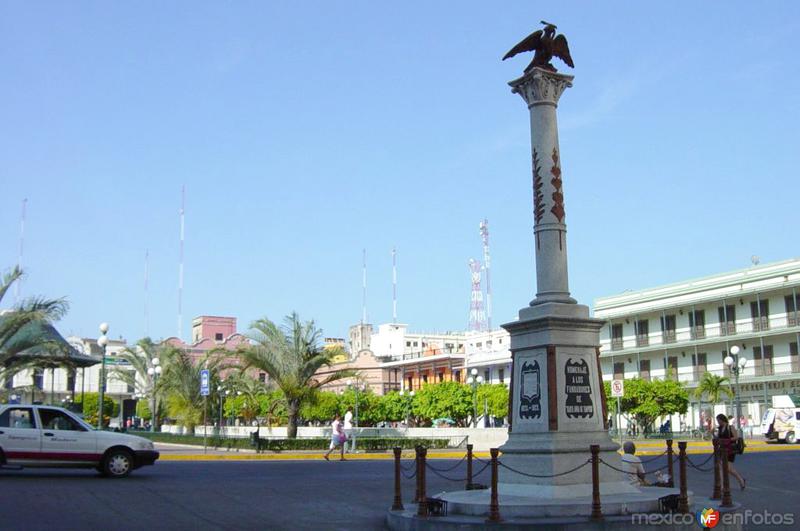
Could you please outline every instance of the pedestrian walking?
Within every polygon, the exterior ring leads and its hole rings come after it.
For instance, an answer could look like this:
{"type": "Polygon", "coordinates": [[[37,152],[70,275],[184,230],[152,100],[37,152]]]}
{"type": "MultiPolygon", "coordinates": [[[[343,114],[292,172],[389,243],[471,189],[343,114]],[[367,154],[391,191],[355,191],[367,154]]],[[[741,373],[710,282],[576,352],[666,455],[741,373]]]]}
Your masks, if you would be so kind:
{"type": "Polygon", "coordinates": [[[716,436],[722,449],[727,455],[729,473],[738,481],[741,490],[744,490],[746,486],[746,481],[736,469],[733,465],[737,453],[738,441],[740,435],[734,427],[730,425],[728,417],[724,414],[720,414],[716,417],[718,425],[716,432],[716,436]]]}
{"type": "Polygon", "coordinates": [[[351,452],[355,452],[355,438],[353,432],[353,423],[352,425],[353,414],[350,408],[348,408],[344,416],[344,432],[350,442],[350,448],[345,448],[345,451],[351,452]]]}
{"type": "Polygon", "coordinates": [[[331,425],[332,429],[330,446],[328,451],[323,456],[325,460],[329,460],[330,453],[338,446],[340,449],[340,461],[344,461],[344,448],[347,438],[343,428],[340,415],[337,414],[334,419],[331,425]]]}

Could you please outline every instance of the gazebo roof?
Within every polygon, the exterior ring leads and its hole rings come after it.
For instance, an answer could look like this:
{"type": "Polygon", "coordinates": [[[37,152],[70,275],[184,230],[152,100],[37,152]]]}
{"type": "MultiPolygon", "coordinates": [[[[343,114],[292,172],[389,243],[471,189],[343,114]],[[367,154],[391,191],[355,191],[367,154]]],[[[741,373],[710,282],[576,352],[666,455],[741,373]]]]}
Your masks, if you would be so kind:
{"type": "MultiPolygon", "coordinates": [[[[79,351],[68,342],[64,338],[55,328],[52,324],[42,321],[32,321],[21,328],[14,336],[13,340],[23,340],[33,337],[40,337],[44,339],[42,343],[22,351],[13,356],[10,360],[6,360],[5,364],[22,362],[29,363],[44,367],[58,367],[62,366],[85,367],[91,366],[101,362],[99,357],[79,351]]],[[[0,315],[0,324],[5,317],[0,315]]]]}

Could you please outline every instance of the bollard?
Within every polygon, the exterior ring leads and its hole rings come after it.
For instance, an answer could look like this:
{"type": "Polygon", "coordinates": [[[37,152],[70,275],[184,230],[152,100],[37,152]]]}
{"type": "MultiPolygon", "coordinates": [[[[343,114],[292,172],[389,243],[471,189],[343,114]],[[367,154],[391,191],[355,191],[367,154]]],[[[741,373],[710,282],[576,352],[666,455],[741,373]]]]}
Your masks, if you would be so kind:
{"type": "Polygon", "coordinates": [[[420,490],[419,493],[418,509],[417,516],[424,517],[428,516],[428,509],[426,489],[425,478],[426,465],[425,465],[427,449],[423,447],[419,447],[419,463],[418,467],[419,485],[420,490]]]}
{"type": "Polygon", "coordinates": [[[681,475],[680,480],[680,492],[678,502],[678,511],[685,514],[689,512],[688,502],[687,481],[687,468],[686,470],[687,457],[686,450],[687,446],[687,442],[683,441],[678,442],[679,452],[679,470],[681,475]]]}
{"type": "Polygon", "coordinates": [[[420,453],[421,447],[416,445],[415,450],[415,481],[415,491],[414,502],[419,504],[420,500],[420,494],[421,490],[420,483],[421,478],[420,467],[420,453]]]}
{"type": "Polygon", "coordinates": [[[489,512],[489,516],[488,521],[493,522],[499,522],[500,520],[498,492],[498,449],[493,448],[490,449],[491,459],[491,492],[489,512]]]}
{"type": "Polygon", "coordinates": [[[733,505],[730,488],[729,468],[728,457],[728,449],[730,445],[731,439],[727,439],[723,442],[727,443],[719,446],[720,458],[722,466],[722,496],[721,507],[730,507],[733,505]]]}
{"type": "Polygon", "coordinates": [[[721,499],[720,470],[721,466],[720,462],[719,447],[719,439],[715,439],[712,441],[714,456],[713,460],[714,464],[714,483],[712,495],[710,499],[715,500],[721,499]]]}
{"type": "Polygon", "coordinates": [[[599,477],[599,445],[594,444],[590,446],[592,470],[592,507],[591,518],[594,520],[599,520],[603,518],[600,500],[599,477]]]}
{"type": "Polygon", "coordinates": [[[669,479],[666,485],[670,488],[674,488],[674,478],[673,455],[674,455],[673,448],[673,439],[666,439],[667,448],[668,470],[669,479]]]}
{"type": "Polygon", "coordinates": [[[467,444],[467,477],[465,490],[471,490],[473,481],[473,444],[467,444]]]}
{"type": "Polygon", "coordinates": [[[391,510],[395,511],[404,509],[402,502],[401,489],[401,448],[396,447],[393,449],[394,455],[395,472],[394,493],[394,498],[391,510]]]}

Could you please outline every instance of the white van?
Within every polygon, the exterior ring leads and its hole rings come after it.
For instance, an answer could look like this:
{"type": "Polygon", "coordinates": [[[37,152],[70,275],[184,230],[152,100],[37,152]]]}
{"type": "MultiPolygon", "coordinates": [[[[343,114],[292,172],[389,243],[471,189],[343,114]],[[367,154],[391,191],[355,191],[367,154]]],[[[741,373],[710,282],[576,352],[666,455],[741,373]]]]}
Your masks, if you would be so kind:
{"type": "Polygon", "coordinates": [[[789,395],[777,395],[772,397],[772,408],[768,409],[764,414],[761,425],[761,430],[767,440],[775,440],[792,444],[797,443],[797,436],[800,431],[800,408],[797,408],[789,395]]]}

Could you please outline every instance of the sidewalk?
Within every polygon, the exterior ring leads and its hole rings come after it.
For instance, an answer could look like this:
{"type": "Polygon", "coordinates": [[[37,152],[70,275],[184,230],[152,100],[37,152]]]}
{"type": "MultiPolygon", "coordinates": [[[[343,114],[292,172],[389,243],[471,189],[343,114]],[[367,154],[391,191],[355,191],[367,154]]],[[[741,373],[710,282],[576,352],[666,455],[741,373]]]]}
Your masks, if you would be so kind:
{"type": "MultiPolygon", "coordinates": [[[[199,461],[304,460],[323,460],[324,451],[314,450],[280,451],[282,452],[266,451],[260,453],[247,449],[231,450],[208,448],[205,453],[203,447],[163,443],[155,443],[156,448],[161,454],[160,461],[199,461]]],[[[756,440],[747,440],[745,454],[782,451],[800,451],[800,445],[779,444],[756,440]]],[[[635,441],[637,448],[637,455],[646,456],[659,455],[666,451],[666,443],[662,440],[649,440],[647,441],[635,441]]],[[[384,452],[359,452],[355,454],[345,453],[345,460],[390,460],[394,458],[391,451],[384,452]]],[[[444,450],[428,449],[428,459],[460,459],[466,455],[466,449],[450,449],[444,450]]],[[[710,441],[694,441],[687,441],[687,454],[693,455],[702,454],[710,454],[712,446],[710,441]]],[[[414,450],[403,450],[403,459],[414,459],[414,450]]],[[[489,452],[476,452],[472,455],[482,459],[489,459],[489,452]]],[[[332,453],[330,457],[331,461],[338,461],[338,454],[332,453]]],[[[676,455],[678,451],[677,440],[672,446],[676,455]]]]}

